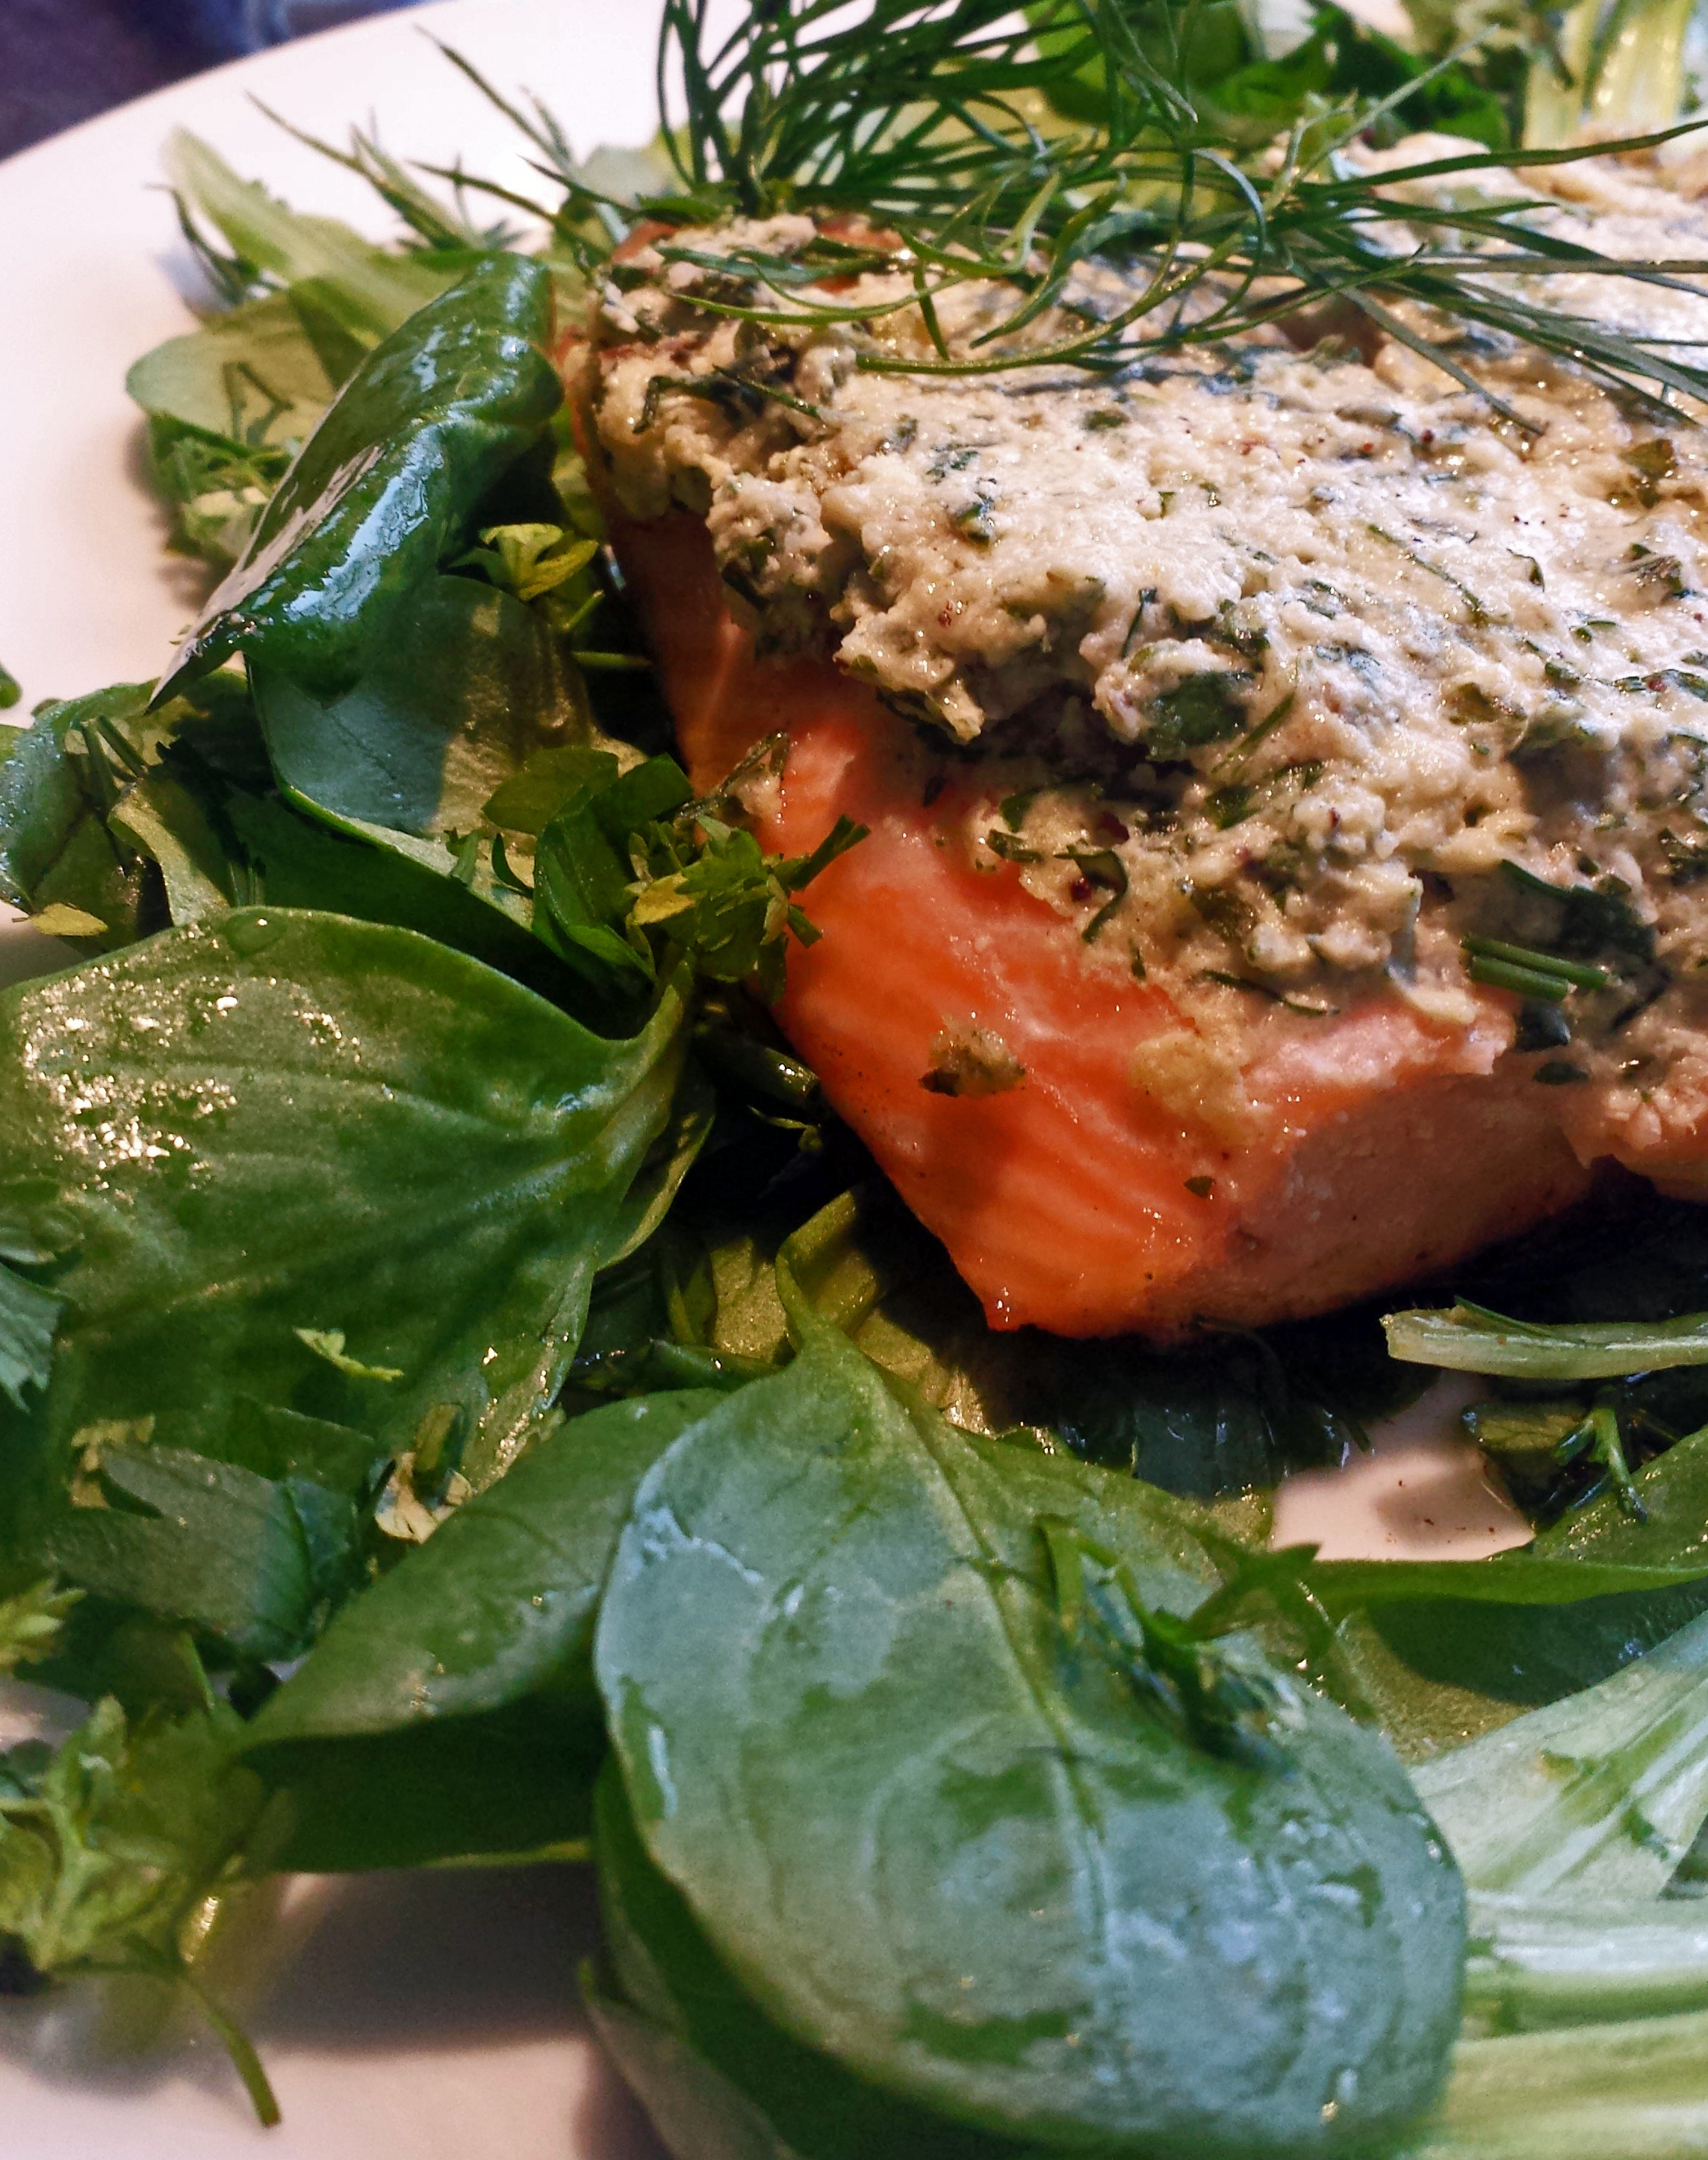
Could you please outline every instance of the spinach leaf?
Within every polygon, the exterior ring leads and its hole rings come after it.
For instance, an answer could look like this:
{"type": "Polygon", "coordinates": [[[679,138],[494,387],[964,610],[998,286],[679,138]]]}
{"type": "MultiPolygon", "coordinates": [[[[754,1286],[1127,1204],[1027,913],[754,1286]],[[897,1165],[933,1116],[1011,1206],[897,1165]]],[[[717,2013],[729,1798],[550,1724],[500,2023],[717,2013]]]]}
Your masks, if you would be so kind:
{"type": "Polygon", "coordinates": [[[1525,1711],[1578,1693],[1653,1650],[1708,1607],[1708,1584],[1700,1576],[1708,1555],[1708,1432],[1690,1436],[1640,1468],[1633,1481],[1644,1518],[1633,1519],[1612,1490],[1539,1534],[1530,1546],[1490,1563],[1319,1563],[1305,1570],[1303,1585],[1330,1610],[1363,1604],[1335,1629],[1337,1658],[1404,1756],[1420,1758],[1507,1724],[1525,1711]],[[1595,1591],[1562,1607],[1540,1601],[1576,1580],[1595,1591]],[[1483,1585],[1537,1602],[1482,1602],[1475,1593],[1483,1585]],[[1420,1595],[1397,1595],[1415,1581],[1420,1595]]]}
{"type": "Polygon", "coordinates": [[[702,2160],[707,2111],[715,2134],[732,2136],[736,2154],[799,2155],[805,2160],[1019,2160],[1026,2149],[888,2095],[772,2023],[742,1991],[715,1956],[681,1895],[652,1862],[637,1833],[619,1773],[611,1761],[600,1778],[595,1800],[595,1846],[608,1978],[590,1976],[589,2002],[600,2028],[615,2028],[618,2059],[667,2142],[686,2160],[702,2160]]]}
{"type": "Polygon", "coordinates": [[[344,1611],[297,1673],[265,1706],[251,1729],[253,1747],[386,1733],[437,1721],[468,1720],[549,1689],[590,1709],[596,1702],[590,1668],[594,1612],[617,1538],[643,1473],[672,1441],[720,1399],[706,1391],[688,1391],[606,1405],[563,1425],[537,1442],[491,1488],[463,1504],[430,1539],[344,1611]]]}
{"type": "Polygon", "coordinates": [[[675,2160],[808,2160],[800,2149],[786,2144],[757,2108],[672,2028],[641,2015],[608,1986],[601,1967],[589,1961],[581,1970],[582,1995],[600,2043],[645,2109],[658,2137],[675,2160]]]}
{"type": "Polygon", "coordinates": [[[126,379],[127,392],[148,416],[149,459],[155,485],[175,511],[174,544],[226,567],[241,555],[278,480],[366,348],[327,307],[311,283],[247,303],[155,349],[133,365],[126,379]]]}
{"type": "Polygon", "coordinates": [[[480,825],[485,802],[539,747],[588,727],[584,698],[541,616],[507,594],[466,577],[429,574],[397,604],[390,636],[354,686],[337,696],[319,697],[262,660],[252,668],[257,708],[278,783],[286,794],[347,829],[377,827],[423,838],[467,833],[480,825]]]}
{"type": "Polygon", "coordinates": [[[163,763],[180,752],[218,772],[254,782],[264,780],[265,766],[246,689],[234,676],[212,676],[151,713],[149,684],[117,685],[75,700],[47,703],[38,709],[30,728],[0,735],[0,896],[34,913],[75,909],[88,919],[80,931],[65,931],[88,950],[114,949],[165,923],[165,912],[147,865],[157,842],[168,887],[177,883],[179,903],[192,914],[231,889],[221,848],[204,831],[197,806],[171,798],[163,763]],[[132,824],[115,812],[136,790],[132,824]]]}
{"type": "Polygon", "coordinates": [[[27,730],[6,729],[0,739],[0,896],[34,914],[51,906],[75,908],[91,920],[83,941],[96,950],[128,942],[139,933],[144,895],[138,868],[125,859],[103,820],[118,791],[112,769],[116,750],[126,777],[143,766],[134,728],[148,704],[149,685],[121,685],[86,698],[44,706],[27,730]]]}
{"type": "Polygon", "coordinates": [[[1439,2118],[1426,2137],[1406,2149],[1403,2160],[1666,2160],[1698,2147],[1708,2131],[1708,2013],[1565,2026],[1552,2030],[1468,2039],[1456,2051],[1453,2075],[1439,2118]]]}
{"type": "Polygon", "coordinates": [[[233,794],[223,804],[224,815],[238,838],[262,898],[281,907],[318,909],[414,931],[477,960],[560,1005],[572,1004],[575,985],[548,949],[509,913],[441,869],[409,853],[339,832],[320,820],[296,813],[276,800],[233,794]]]}
{"type": "Polygon", "coordinates": [[[1659,1897],[1708,1813],[1708,1616],[1704,1616],[1610,1679],[1420,1767],[1416,1777],[1473,1893],[1510,1899],[1636,1904],[1659,1897]]]}
{"type": "Polygon", "coordinates": [[[244,449],[291,454],[311,434],[340,387],[361,356],[363,347],[350,340],[335,355],[322,354],[293,294],[288,292],[247,303],[152,350],[132,366],[125,386],[134,402],[150,417],[244,449]]]}
{"type": "Polygon", "coordinates": [[[241,560],[215,594],[158,695],[167,694],[238,651],[324,698],[345,693],[385,646],[402,605],[454,547],[480,497],[544,433],[562,398],[561,383],[542,348],[550,332],[550,278],[537,262],[510,255],[483,262],[375,348],[346,385],[273,497],[241,560]]]}
{"type": "Polygon", "coordinates": [[[527,1852],[583,1836],[589,1825],[591,1778],[605,1752],[603,1724],[590,1670],[594,1612],[612,1553],[640,1477],[665,1447],[718,1398],[692,1392],[606,1405],[546,1436],[488,1490],[467,1502],[389,1573],[343,1609],[298,1671],[263,1706],[247,1737],[248,1759],[289,1797],[293,1825],[279,1864],[319,1869],[419,1864],[478,1853],[527,1852]]]}
{"type": "Polygon", "coordinates": [[[456,1430],[463,1472],[478,1486],[505,1466],[548,1415],[579,1336],[591,1278],[614,1233],[627,1189],[667,1114],[685,1043],[683,1000],[669,984],[648,1026],[632,1041],[605,1041],[509,981],[421,937],[334,916],[252,908],[0,998],[0,1127],[8,1136],[0,1202],[14,1179],[50,1188],[78,1243],[51,1284],[65,1304],[49,1389],[23,1413],[0,1404],[0,1469],[11,1528],[65,1484],[83,1429],[100,1420],[155,1419],[160,1442],[177,1446],[186,1420],[221,1415],[240,1396],[370,1430],[389,1452],[406,1450],[418,1429],[456,1430]],[[338,1327],[360,1363],[401,1369],[397,1383],[354,1379],[313,1354],[297,1331],[338,1327]]]}
{"type": "Polygon", "coordinates": [[[788,1371],[744,1389],[683,1436],[643,1482],[605,1592],[594,1660],[629,1799],[650,1858],[685,1898],[716,1956],[769,2018],[899,2098],[1013,2139],[1253,2154],[1316,2148],[1326,2093],[1349,2142],[1395,2135],[1434,2099],[1456,2022],[1462,1916],[1458,1880],[1386,1744],[1246,1645],[1200,1643],[1183,1617],[1199,1602],[1202,1543],[1139,1534],[1131,1482],[1043,1453],[973,1439],[904,1399],[781,1278],[804,1347],[788,1371]]]}
{"type": "Polygon", "coordinates": [[[160,872],[170,920],[177,926],[192,924],[247,897],[240,860],[219,830],[198,792],[176,772],[157,769],[132,781],[108,816],[108,833],[119,845],[153,861],[160,872]]]}
{"type": "Polygon", "coordinates": [[[284,1742],[247,1758],[277,1798],[264,1867],[321,1873],[391,1870],[444,1864],[584,1860],[590,1825],[591,1793],[606,1744],[598,1724],[550,1702],[529,1700],[469,1719],[328,1742],[284,1742]]]}

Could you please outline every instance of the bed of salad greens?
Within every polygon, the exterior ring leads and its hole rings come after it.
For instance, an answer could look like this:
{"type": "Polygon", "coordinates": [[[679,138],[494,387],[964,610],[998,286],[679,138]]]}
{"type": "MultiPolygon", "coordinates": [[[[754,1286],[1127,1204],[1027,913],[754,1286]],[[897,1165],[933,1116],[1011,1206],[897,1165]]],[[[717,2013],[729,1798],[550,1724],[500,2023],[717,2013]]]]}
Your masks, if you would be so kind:
{"type": "MultiPolygon", "coordinates": [[[[671,0],[665,48],[687,55],[694,121],[661,151],[575,160],[543,108],[516,113],[562,193],[537,252],[356,136],[348,153],[405,221],[395,249],[283,207],[181,138],[172,174],[218,305],[131,374],[176,543],[225,574],[165,678],[40,707],[0,753],[0,891],[83,957],[0,997],[0,1664],[87,1706],[70,1737],[0,1753],[0,1991],[122,1971],[188,1994],[221,2035],[263,2121],[277,2117],[263,2066],[207,1981],[207,1951],[267,1874],[557,1857],[597,1866],[606,1945],[581,1985],[614,2057],[683,2160],[1402,2152],[1422,2160],[1660,2160],[1708,2135],[1708,1215],[1633,1192],[1460,1273],[1435,1305],[1155,1347],[991,1334],[939,1250],[889,1194],[768,1015],[823,869],[862,836],[843,825],[805,859],[766,857],[725,798],[693,799],[602,537],[551,355],[636,205],[682,219],[790,184],[807,203],[868,179],[900,218],[908,154],[944,188],[982,129],[995,164],[1037,148],[1028,240],[1064,254],[1145,237],[1155,202],[1129,170],[1095,232],[1071,165],[1098,148],[1222,160],[1290,128],[1295,180],[1327,142],[1427,120],[1508,151],[1565,132],[1538,83],[1607,118],[1631,26],[1677,9],[1569,10],[1540,46],[1517,16],[1456,58],[1427,21],[1412,52],[1328,9],[1278,59],[1228,1],[1036,9],[1030,46],[993,5],[877,6],[857,35],[821,0],[753,10],[744,104],[686,0],[671,0]],[[1270,1546],[1267,1493],[1287,1467],[1339,1462],[1440,1367],[1488,1376],[1467,1422],[1538,1526],[1529,1546],[1480,1561],[1333,1561],[1270,1546]],[[885,137],[847,118],[877,26],[913,71],[885,137]],[[996,59],[1034,103],[993,120],[996,59]]],[[[994,243],[997,183],[979,229],[935,227],[939,262],[994,243]]],[[[1358,206],[1307,201],[1319,256],[1358,206]]],[[[1684,363],[1602,353],[1634,376],[1684,363]]]]}

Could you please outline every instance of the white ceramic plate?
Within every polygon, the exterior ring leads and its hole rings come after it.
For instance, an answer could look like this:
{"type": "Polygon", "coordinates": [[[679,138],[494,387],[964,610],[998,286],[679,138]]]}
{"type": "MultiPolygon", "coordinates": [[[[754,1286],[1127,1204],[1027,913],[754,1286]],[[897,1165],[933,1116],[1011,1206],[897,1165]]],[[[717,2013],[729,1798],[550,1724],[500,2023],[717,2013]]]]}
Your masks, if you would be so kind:
{"type": "MultiPolygon", "coordinates": [[[[650,137],[657,0],[444,0],[273,51],[136,102],[0,165],[0,289],[6,296],[0,375],[0,656],[23,683],[26,704],[158,673],[200,595],[199,570],[162,553],[163,522],[143,482],[139,423],[122,391],[129,361],[189,325],[195,278],[159,182],[159,147],[173,127],[188,127],[286,199],[384,234],[387,214],[361,184],[291,140],[257,112],[256,97],[306,130],[337,140],[350,122],[374,122],[393,152],[532,184],[511,131],[420,34],[427,29],[470,56],[501,88],[537,90],[581,148],[650,137]]],[[[0,2154],[11,2160],[654,2160],[658,2147],[594,2050],[575,2008],[574,1964],[592,1939],[589,1886],[567,1871],[488,1872],[293,1882],[236,2003],[260,2044],[285,2111],[281,2131],[259,2131],[216,2045],[191,2032],[130,2052],[82,2006],[0,2004],[0,2154]]],[[[1482,1553],[1524,1536],[1524,1527],[1481,1482],[1476,1453],[1450,1437],[1457,1399],[1440,1391],[1385,1434],[1376,1456],[1343,1473],[1296,1478],[1280,1497],[1280,1539],[1317,1538],[1332,1554],[1482,1553]]],[[[0,982],[64,963],[65,948],[0,922],[0,982]]],[[[0,1698],[0,1740],[53,1712],[48,1700],[17,1688],[0,1698]]]]}

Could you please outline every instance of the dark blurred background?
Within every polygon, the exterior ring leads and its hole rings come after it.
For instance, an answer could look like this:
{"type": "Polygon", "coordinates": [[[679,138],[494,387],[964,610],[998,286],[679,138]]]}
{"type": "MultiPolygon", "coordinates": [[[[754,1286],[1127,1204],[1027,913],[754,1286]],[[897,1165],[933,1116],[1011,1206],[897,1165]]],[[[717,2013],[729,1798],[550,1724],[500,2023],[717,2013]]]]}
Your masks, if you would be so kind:
{"type": "Polygon", "coordinates": [[[115,105],[202,69],[288,38],[343,23],[403,0],[0,0],[0,158],[115,105]]]}

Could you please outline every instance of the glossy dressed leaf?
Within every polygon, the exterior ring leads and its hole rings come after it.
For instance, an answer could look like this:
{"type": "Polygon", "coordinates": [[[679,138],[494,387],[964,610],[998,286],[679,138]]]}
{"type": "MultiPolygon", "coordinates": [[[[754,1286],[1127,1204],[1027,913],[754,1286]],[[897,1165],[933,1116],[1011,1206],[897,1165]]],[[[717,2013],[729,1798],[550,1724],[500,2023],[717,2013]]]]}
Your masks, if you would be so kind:
{"type": "Polygon", "coordinates": [[[49,1392],[23,1415],[0,1406],[8,1482],[63,1478],[80,1429],[95,1421],[154,1417],[160,1443],[241,1396],[370,1429],[393,1451],[407,1447],[423,1419],[459,1420],[468,1437],[462,1468],[478,1483],[510,1460],[553,1401],[579,1335],[589,1285],[628,1186],[667,1116],[682,1052],[683,1005],[667,989],[654,1020],[632,1041],[605,1041],[501,976],[414,934],[326,916],[250,909],[0,998],[0,1127],[8,1135],[5,1174],[50,1185],[78,1239],[54,1287],[66,1302],[49,1392]],[[404,1372],[388,1386],[345,1379],[304,1346],[298,1328],[342,1328],[354,1358],[404,1372]]]}
{"type": "Polygon", "coordinates": [[[355,686],[340,696],[321,698],[265,662],[252,670],[258,709],[280,787],[307,806],[345,824],[377,826],[423,838],[475,829],[488,797],[543,745],[585,729],[586,708],[541,617],[510,595],[467,577],[433,575],[400,602],[389,638],[355,686]]]}
{"type": "Polygon", "coordinates": [[[193,678],[238,651],[324,698],[346,692],[382,650],[399,610],[449,551],[480,496],[544,432],[563,397],[560,382],[542,349],[550,333],[550,280],[543,266],[524,257],[502,257],[483,262],[374,349],[347,384],[273,496],[244,557],[213,597],[179,656],[169,686],[193,678]]]}
{"type": "Polygon", "coordinates": [[[1250,1754],[1198,1715],[1140,1654],[1067,1612],[1048,1555],[1063,1541],[1122,1552],[1147,1607],[1190,1612],[1203,1583],[1124,1512],[1140,1489],[1077,1463],[970,1436],[901,1400],[880,1374],[800,1301],[791,1314],[807,1342],[787,1373],[743,1390],[683,1436],[643,1483],[605,1593],[595,1664],[641,1840],[737,1982],[780,2026],[898,2097],[1001,2135],[1045,2142],[1257,2155],[1317,2149],[1326,2093],[1347,2142],[1394,2135],[1432,2100],[1456,2019],[1462,1919],[1458,1880],[1386,1743],[1238,1644],[1194,1657],[1207,1720],[1216,1701],[1268,1704],[1250,1754]]]}

